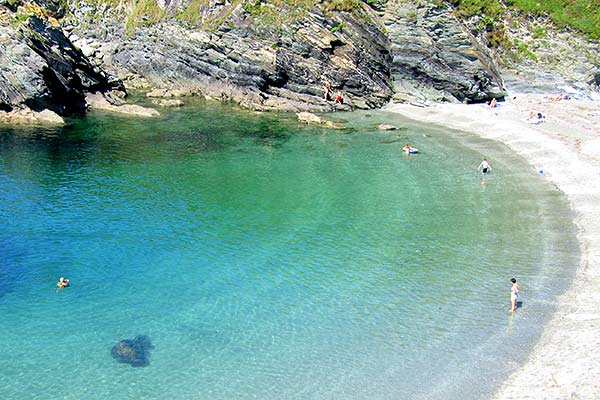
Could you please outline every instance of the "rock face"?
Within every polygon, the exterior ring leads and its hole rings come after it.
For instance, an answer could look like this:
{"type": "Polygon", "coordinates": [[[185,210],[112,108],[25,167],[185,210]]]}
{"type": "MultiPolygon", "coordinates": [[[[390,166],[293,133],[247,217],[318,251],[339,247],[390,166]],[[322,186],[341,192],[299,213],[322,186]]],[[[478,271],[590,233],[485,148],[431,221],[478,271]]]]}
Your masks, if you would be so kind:
{"type": "Polygon", "coordinates": [[[136,82],[142,81],[152,87],[187,91],[224,101],[233,101],[245,107],[259,110],[318,111],[332,111],[334,104],[323,100],[323,87],[325,78],[330,81],[334,92],[341,90],[347,103],[345,109],[378,107],[386,103],[392,93],[389,76],[389,41],[369,16],[373,12],[366,6],[362,6],[359,16],[352,13],[334,14],[327,18],[321,13],[308,12],[299,20],[277,26],[271,26],[258,21],[238,3],[222,2],[211,6],[210,12],[221,12],[228,16],[216,30],[190,29],[184,24],[172,19],[148,26],[139,26],[132,36],[126,32],[119,9],[97,8],[91,13],[76,13],[70,36],[77,45],[96,48],[93,55],[102,66],[116,73],[127,82],[134,78],[136,82]],[[90,14],[103,21],[92,25],[87,19],[90,14]]]}
{"type": "Polygon", "coordinates": [[[413,99],[423,100],[481,102],[493,97],[500,97],[504,95],[502,80],[492,59],[484,48],[469,35],[458,19],[445,8],[431,4],[398,0],[388,0],[383,18],[391,43],[391,52],[393,59],[391,74],[396,98],[400,100],[413,99]]]}
{"type": "MultiPolygon", "coordinates": [[[[142,24],[128,34],[123,24],[123,10],[91,5],[77,8],[69,26],[71,40],[82,48],[92,48],[96,62],[128,82],[143,82],[151,87],[189,91],[215,99],[235,102],[245,107],[262,110],[311,111],[334,111],[334,103],[323,99],[324,80],[330,80],[333,92],[342,91],[346,105],[342,109],[375,108],[387,103],[395,92],[401,98],[476,102],[503,95],[502,82],[490,57],[466,34],[458,21],[447,12],[433,6],[417,9],[420,16],[416,23],[410,19],[411,10],[417,8],[399,0],[389,0],[385,5],[374,2],[372,7],[358,1],[356,10],[327,12],[317,8],[280,24],[268,24],[236,2],[212,2],[201,10],[201,15],[225,15],[224,19],[216,29],[191,28],[173,18],[154,24],[142,24]]],[[[185,3],[176,1],[164,6],[166,14],[175,14],[185,3]]],[[[281,9],[284,14],[292,11],[281,9]]]]}
{"type": "Polygon", "coordinates": [[[144,335],[139,335],[132,339],[121,340],[112,347],[111,354],[114,359],[121,363],[127,363],[134,367],[147,367],[150,363],[150,350],[154,349],[154,348],[149,337],[144,335]]]}
{"type": "Polygon", "coordinates": [[[509,49],[503,49],[494,56],[502,61],[501,69],[507,88],[519,92],[537,92],[553,94],[561,93],[579,97],[600,100],[600,85],[596,78],[600,76],[600,42],[587,40],[566,30],[556,30],[545,18],[540,18],[528,20],[526,25],[512,26],[508,24],[508,34],[516,45],[509,49]]]}
{"type": "Polygon", "coordinates": [[[9,111],[16,109],[29,109],[37,112],[47,109],[61,115],[86,111],[85,92],[97,92],[124,91],[124,86],[118,80],[112,79],[98,68],[93,67],[85,57],[65,36],[60,28],[50,25],[49,20],[37,15],[44,11],[39,7],[29,9],[18,8],[18,13],[11,13],[5,9],[0,15],[0,110],[9,111]]]}
{"type": "MultiPolygon", "coordinates": [[[[507,27],[505,51],[495,48],[478,27],[484,22],[481,16],[459,21],[449,3],[425,0],[316,1],[309,8],[305,2],[208,0],[160,0],[112,6],[108,3],[89,0],[70,0],[68,11],[60,0],[0,0],[0,112],[26,108],[36,111],[49,109],[62,116],[83,110],[90,93],[101,93],[108,103],[117,106],[125,93],[123,83],[129,87],[153,89],[153,97],[175,97],[194,94],[222,101],[231,101],[250,109],[318,112],[380,107],[390,100],[417,102],[428,101],[479,102],[505,95],[505,87],[522,92],[535,87],[551,91],[563,83],[577,91],[599,92],[600,68],[598,44],[573,38],[567,32],[555,34],[547,41],[527,41],[533,30],[507,27]],[[330,82],[332,95],[340,91],[345,99],[343,107],[324,97],[324,83],[330,82]],[[531,58],[515,57],[526,41],[530,46],[531,58]]],[[[176,106],[175,102],[157,102],[164,106],[176,106]]]]}

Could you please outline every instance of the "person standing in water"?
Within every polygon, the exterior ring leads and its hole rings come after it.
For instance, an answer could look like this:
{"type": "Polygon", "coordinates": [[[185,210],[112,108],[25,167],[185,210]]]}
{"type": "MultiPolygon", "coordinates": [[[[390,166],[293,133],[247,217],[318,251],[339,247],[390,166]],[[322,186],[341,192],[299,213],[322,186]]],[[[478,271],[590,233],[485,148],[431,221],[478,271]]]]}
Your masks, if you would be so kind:
{"type": "Polygon", "coordinates": [[[520,287],[515,278],[512,278],[511,281],[512,284],[511,289],[510,299],[511,303],[511,312],[512,312],[516,311],[517,307],[518,294],[520,289],[520,287]]]}
{"type": "Polygon", "coordinates": [[[484,174],[489,174],[487,173],[491,172],[491,167],[487,160],[484,158],[478,167],[478,170],[482,170],[480,171],[484,174]]]}

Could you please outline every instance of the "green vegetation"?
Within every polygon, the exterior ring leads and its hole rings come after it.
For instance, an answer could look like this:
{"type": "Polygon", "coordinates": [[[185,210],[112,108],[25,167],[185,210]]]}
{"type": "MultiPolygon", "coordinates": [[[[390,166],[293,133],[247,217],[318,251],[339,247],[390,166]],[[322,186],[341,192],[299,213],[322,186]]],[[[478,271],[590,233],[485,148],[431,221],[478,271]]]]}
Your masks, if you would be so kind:
{"type": "Polygon", "coordinates": [[[543,27],[538,27],[540,26],[536,27],[535,27],[532,32],[532,37],[535,39],[540,39],[546,36],[547,32],[546,31],[543,27]]]}
{"type": "Polygon", "coordinates": [[[528,48],[527,44],[515,39],[512,44],[512,52],[516,59],[521,60],[525,58],[528,58],[534,61],[538,61],[537,56],[528,48]]]}
{"type": "MultiPolygon", "coordinates": [[[[475,16],[482,16],[482,21],[476,29],[487,32],[494,42],[501,45],[504,27],[506,16],[506,9],[514,10],[524,15],[546,16],[560,27],[572,27],[592,39],[600,39],[600,0],[402,0],[417,3],[427,1],[442,7],[453,6],[458,16],[465,19],[475,16]]],[[[233,0],[214,15],[207,15],[201,11],[210,4],[208,0],[190,0],[185,8],[177,11],[175,17],[192,25],[214,30],[223,24],[234,10],[240,5],[260,23],[271,24],[276,27],[284,23],[301,19],[314,10],[319,10],[327,15],[333,12],[349,12],[370,22],[369,15],[365,12],[367,7],[383,8],[387,0],[233,0]]],[[[156,0],[130,0],[132,11],[126,22],[130,34],[135,27],[154,23],[165,17],[165,11],[156,5],[156,0]]],[[[546,36],[546,32],[541,28],[536,28],[533,34],[536,39],[546,36]]],[[[120,0],[91,0],[99,3],[106,3],[116,7],[120,0]]],[[[3,0],[12,3],[20,0],[3,0]]]]}
{"type": "Polygon", "coordinates": [[[253,16],[258,23],[269,25],[279,28],[283,24],[287,22],[298,20],[306,16],[307,13],[315,8],[315,0],[268,0],[242,1],[244,10],[253,16]]]}
{"type": "MultiPolygon", "coordinates": [[[[464,18],[479,15],[498,20],[503,18],[505,14],[505,7],[527,14],[549,17],[558,27],[571,27],[591,38],[600,39],[600,1],[596,0],[508,0],[504,1],[498,0],[448,0],[456,8],[458,15],[464,18]]],[[[440,0],[434,0],[439,4],[440,0]]]]}
{"type": "Polygon", "coordinates": [[[360,8],[362,2],[359,0],[331,0],[327,1],[322,1],[322,9],[327,12],[332,11],[339,11],[352,12],[360,8]]]}
{"type": "Polygon", "coordinates": [[[339,23],[339,24],[334,26],[329,30],[333,33],[340,31],[342,31],[344,27],[344,23],[339,23]]]}
{"type": "Polygon", "coordinates": [[[162,9],[156,4],[156,0],[139,0],[135,2],[134,7],[126,22],[126,31],[128,35],[132,35],[135,30],[135,26],[148,26],[160,21],[165,16],[166,10],[162,9]]]}
{"type": "Polygon", "coordinates": [[[477,15],[486,16],[494,19],[501,18],[505,10],[499,0],[450,0],[450,3],[455,6],[457,11],[460,16],[466,18],[477,15]]]}
{"type": "Polygon", "coordinates": [[[600,1],[596,0],[512,0],[514,7],[522,11],[538,15],[548,15],[559,27],[572,27],[594,39],[600,39],[600,1]]]}

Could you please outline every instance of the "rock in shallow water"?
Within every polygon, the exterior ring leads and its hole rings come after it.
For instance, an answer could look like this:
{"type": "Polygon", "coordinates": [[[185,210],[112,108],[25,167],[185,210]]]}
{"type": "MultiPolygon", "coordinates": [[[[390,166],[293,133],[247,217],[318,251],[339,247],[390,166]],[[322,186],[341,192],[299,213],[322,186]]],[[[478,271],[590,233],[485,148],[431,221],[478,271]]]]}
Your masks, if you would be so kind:
{"type": "Polygon", "coordinates": [[[118,343],[114,345],[111,351],[112,357],[120,363],[127,363],[134,367],[147,367],[150,363],[150,350],[154,349],[154,348],[149,337],[145,335],[139,335],[132,339],[127,339],[119,341],[118,343]]]}

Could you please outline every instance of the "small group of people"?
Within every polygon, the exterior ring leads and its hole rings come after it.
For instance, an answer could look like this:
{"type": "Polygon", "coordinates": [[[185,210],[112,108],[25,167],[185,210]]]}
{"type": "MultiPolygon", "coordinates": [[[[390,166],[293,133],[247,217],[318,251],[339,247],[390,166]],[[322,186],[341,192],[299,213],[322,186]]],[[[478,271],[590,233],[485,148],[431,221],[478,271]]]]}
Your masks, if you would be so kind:
{"type": "Polygon", "coordinates": [[[563,100],[569,100],[571,99],[570,96],[561,94],[557,94],[559,95],[551,96],[547,96],[546,99],[550,101],[555,102],[563,100]]]}
{"type": "MultiPolygon", "coordinates": [[[[331,83],[329,80],[325,80],[323,89],[324,93],[324,100],[326,101],[330,100],[330,96],[333,91],[331,83]]],[[[343,96],[341,91],[338,91],[334,100],[336,104],[343,104],[343,96]]]]}

